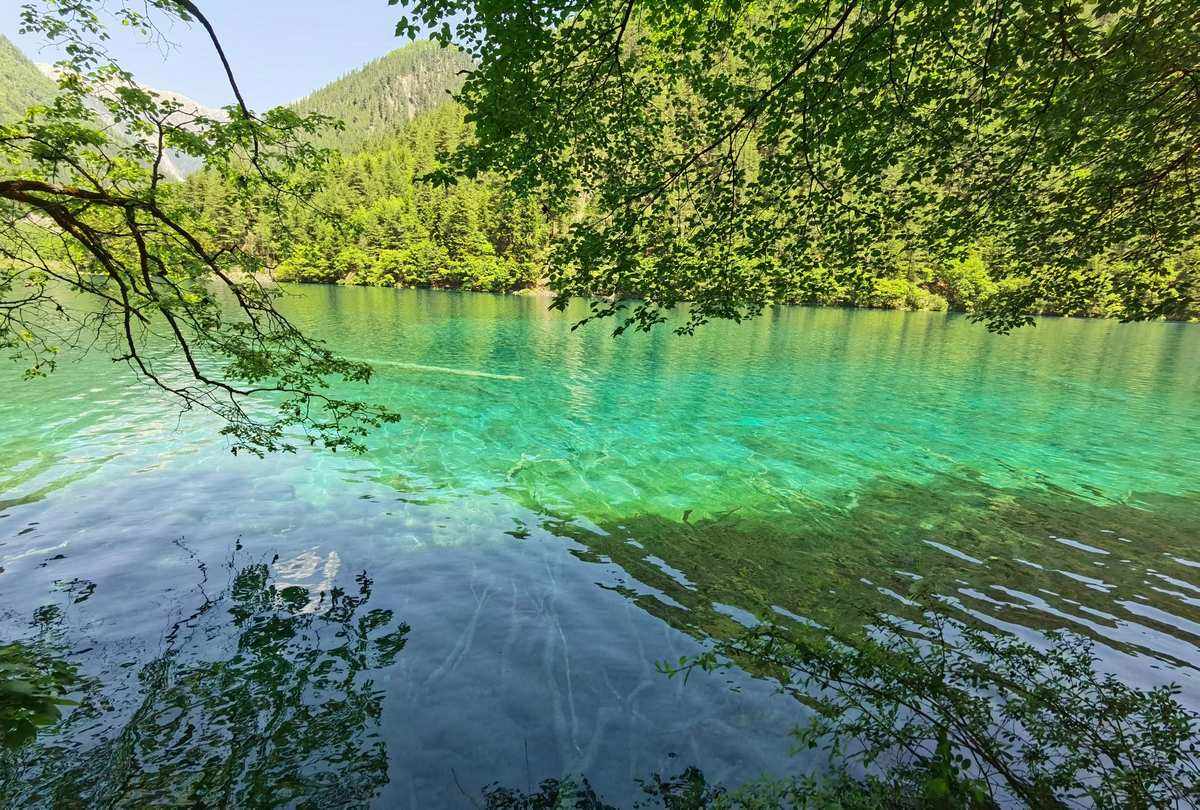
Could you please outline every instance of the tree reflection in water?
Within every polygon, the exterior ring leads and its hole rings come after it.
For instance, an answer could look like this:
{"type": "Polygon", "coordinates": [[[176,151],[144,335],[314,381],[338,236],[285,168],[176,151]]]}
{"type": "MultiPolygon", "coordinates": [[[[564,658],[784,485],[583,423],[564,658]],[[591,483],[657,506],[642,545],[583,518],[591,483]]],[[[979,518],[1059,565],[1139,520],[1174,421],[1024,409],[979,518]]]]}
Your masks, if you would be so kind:
{"type": "Polygon", "coordinates": [[[388,780],[388,756],[379,728],[384,694],[372,681],[372,673],[392,664],[405,645],[409,626],[395,621],[391,611],[368,608],[373,583],[364,572],[356,577],[354,593],[330,586],[311,599],[308,588],[278,583],[266,562],[237,566],[231,559],[229,584],[212,597],[201,584],[202,605],[169,629],[160,654],[139,669],[128,701],[93,677],[84,682],[79,707],[39,743],[19,750],[0,789],[0,806],[135,807],[155,805],[201,807],[347,807],[367,804],[388,780]]]}
{"type": "MultiPolygon", "coordinates": [[[[564,779],[544,779],[535,789],[527,792],[515,788],[498,785],[489,786],[482,791],[482,802],[473,802],[474,806],[489,810],[618,810],[593,789],[586,777],[568,774],[564,779]]],[[[668,810],[706,810],[722,803],[726,796],[724,786],[708,784],[703,772],[694,767],[688,767],[676,776],[666,778],[656,773],[647,778],[636,779],[642,798],[634,803],[633,808],[664,808],[668,810]]],[[[749,809],[752,805],[730,805],[749,809]]]]}

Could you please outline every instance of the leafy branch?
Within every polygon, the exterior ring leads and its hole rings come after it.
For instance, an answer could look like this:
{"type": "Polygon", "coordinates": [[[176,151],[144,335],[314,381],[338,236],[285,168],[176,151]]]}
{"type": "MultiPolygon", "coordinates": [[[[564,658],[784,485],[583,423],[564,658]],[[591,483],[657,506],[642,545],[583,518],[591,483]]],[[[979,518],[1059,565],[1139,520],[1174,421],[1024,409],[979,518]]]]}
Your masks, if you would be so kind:
{"type": "Polygon", "coordinates": [[[368,431],[398,417],[387,409],[328,394],[331,377],[366,384],[372,372],[368,366],[339,359],[319,342],[302,334],[276,307],[280,291],[261,279],[259,261],[235,243],[216,245],[208,235],[192,230],[187,197],[162,180],[161,167],[168,149],[203,160],[209,170],[227,178],[246,207],[261,216],[279,216],[282,200],[306,201],[327,153],[311,144],[313,136],[331,123],[324,115],[301,116],[282,107],[257,116],[248,107],[211,23],[194,3],[156,0],[141,11],[124,4],[115,12],[120,22],[152,38],[158,30],[152,12],[200,22],[220,57],[237,102],[217,118],[144,89],[106,53],[108,35],[94,0],[66,0],[22,9],[23,30],[42,34],[68,54],[57,67],[59,91],[53,101],[0,128],[0,343],[35,376],[52,371],[62,352],[83,353],[101,344],[142,379],[177,398],[185,409],[199,409],[217,416],[234,452],[293,451],[297,439],[329,448],[361,450],[368,431]]]}

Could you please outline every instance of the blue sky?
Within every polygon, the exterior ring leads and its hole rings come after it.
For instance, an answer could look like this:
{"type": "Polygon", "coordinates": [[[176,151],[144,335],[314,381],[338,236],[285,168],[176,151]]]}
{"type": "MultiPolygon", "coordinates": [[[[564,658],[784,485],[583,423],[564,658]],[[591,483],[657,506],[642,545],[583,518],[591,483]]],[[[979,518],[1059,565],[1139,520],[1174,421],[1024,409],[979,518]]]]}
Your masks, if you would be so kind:
{"type": "MultiPolygon", "coordinates": [[[[261,109],[295,100],[356,67],[409,41],[393,36],[395,23],[403,13],[403,6],[390,6],[384,0],[206,0],[199,4],[214,25],[251,107],[261,109]]],[[[164,54],[158,46],[141,42],[124,30],[114,31],[110,49],[145,85],[183,93],[206,105],[221,106],[233,100],[211,47],[197,24],[189,27],[178,24],[164,32],[178,47],[164,54]]],[[[0,32],[9,37],[35,62],[54,62],[59,56],[36,37],[18,35],[20,0],[0,0],[0,32]]]]}

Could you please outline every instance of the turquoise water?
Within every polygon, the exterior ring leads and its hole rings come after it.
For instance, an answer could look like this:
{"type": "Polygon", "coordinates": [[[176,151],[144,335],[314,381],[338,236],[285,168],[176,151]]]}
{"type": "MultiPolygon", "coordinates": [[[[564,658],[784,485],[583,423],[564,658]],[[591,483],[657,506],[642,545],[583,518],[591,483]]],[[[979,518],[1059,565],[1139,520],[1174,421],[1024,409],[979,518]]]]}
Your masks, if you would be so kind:
{"type": "Polygon", "coordinates": [[[29,750],[16,800],[31,807],[73,797],[132,806],[215,792],[244,800],[263,784],[294,804],[462,807],[489,782],[526,789],[544,778],[582,772],[611,802],[629,803],[638,777],[694,765],[726,784],[806,765],[789,753],[789,733],[804,711],[769,680],[738,672],[667,680],[654,669],[760,618],[829,620],[872,605],[898,610],[915,583],[941,596],[946,609],[1025,636],[1064,626],[1093,636],[1105,666],[1135,684],[1181,682],[1185,700],[1200,706],[1200,377],[1200,328],[1051,319],[1008,337],[993,336],[955,315],[785,308],[743,325],[713,324],[691,339],[662,332],[611,339],[603,323],[572,331],[573,316],[547,312],[543,298],[305,286],[292,291],[289,313],[350,357],[376,361],[378,377],[365,392],[404,414],[356,458],[309,452],[261,460],[231,456],[208,420],[185,414],[100,356],[28,384],[6,367],[0,382],[0,640],[39,641],[82,669],[81,704],[29,750]]]}

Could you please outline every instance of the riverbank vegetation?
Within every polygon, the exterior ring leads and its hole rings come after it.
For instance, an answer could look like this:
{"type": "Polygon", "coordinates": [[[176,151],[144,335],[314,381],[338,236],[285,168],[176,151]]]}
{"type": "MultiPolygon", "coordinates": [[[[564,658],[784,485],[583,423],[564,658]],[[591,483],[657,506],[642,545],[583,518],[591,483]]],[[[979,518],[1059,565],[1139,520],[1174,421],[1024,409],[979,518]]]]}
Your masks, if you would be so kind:
{"type": "Polygon", "coordinates": [[[559,306],[572,296],[595,299],[594,316],[617,318],[619,327],[650,328],[686,301],[687,331],[711,319],[752,317],[769,304],[794,300],[921,304],[921,294],[963,289],[933,279],[981,259],[992,283],[972,313],[997,332],[1029,323],[1031,312],[1116,313],[1127,319],[1159,317],[1195,306],[1191,253],[1200,232],[1196,195],[1198,103],[1193,80],[1200,37],[1200,11],[1168,2],[1066,5],[1049,14],[1042,3],[1015,0],[989,5],[880,2],[684,4],[597,0],[567,6],[536,1],[514,15],[491,1],[419,0],[399,29],[411,35],[428,25],[438,41],[464,49],[477,62],[459,96],[470,112],[476,138],[451,154],[449,174],[498,173],[572,224],[548,266],[559,306]]]}
{"type": "MultiPolygon", "coordinates": [[[[486,164],[466,108],[443,99],[460,88],[462,67],[473,64],[460,50],[416,42],[340,80],[296,106],[346,121],[346,129],[320,135],[320,143],[339,152],[323,170],[312,205],[291,202],[288,228],[277,232],[260,227],[241,237],[280,281],[461,289],[508,292],[549,286],[560,293],[614,300],[643,297],[669,276],[687,288],[721,267],[721,277],[737,278],[740,302],[726,314],[747,315],[763,304],[790,304],[968,312],[1003,326],[994,316],[1008,308],[1010,325],[1036,313],[1131,320],[1149,316],[1188,321],[1200,318],[1200,253],[1186,242],[1148,258],[1133,256],[1129,244],[1092,242],[1092,255],[1059,256],[1041,267],[1017,254],[1003,224],[974,226],[970,239],[956,239],[951,250],[927,237],[946,214],[933,203],[959,193],[956,177],[922,181],[921,203],[851,227],[860,231],[852,263],[835,257],[832,233],[846,226],[834,217],[810,227],[800,247],[790,219],[808,203],[788,192],[772,203],[746,198],[757,209],[748,227],[774,232],[770,248],[745,241],[727,255],[710,254],[729,238],[689,218],[708,216],[692,197],[676,201],[675,216],[655,226],[662,232],[638,239],[665,239],[674,228],[708,228],[717,240],[707,245],[690,236],[684,251],[641,243],[622,270],[605,281],[589,277],[591,263],[608,261],[582,242],[582,234],[606,216],[604,197],[573,184],[569,193],[529,169],[486,164]]],[[[246,223],[245,212],[237,209],[237,177],[221,178],[209,171],[188,183],[202,229],[230,240],[227,223],[246,223]]],[[[754,136],[738,141],[734,173],[752,190],[773,158],[754,136]]],[[[637,143],[641,150],[684,148],[670,128],[657,123],[663,143],[637,143]]],[[[880,205],[872,196],[848,189],[843,209],[880,205]]],[[[927,159],[916,146],[892,159],[903,163],[927,159]]],[[[708,291],[691,300],[671,294],[671,305],[699,301],[708,291]]]]}
{"type": "MultiPolygon", "coordinates": [[[[337,144],[343,148],[324,169],[311,203],[285,202],[289,222],[284,230],[252,225],[230,184],[210,171],[191,177],[183,190],[195,208],[198,228],[255,253],[279,281],[395,287],[425,287],[507,292],[545,288],[571,234],[571,219],[551,216],[537,195],[520,193],[493,174],[446,184],[431,183],[431,176],[446,169],[447,156],[474,140],[462,106],[445,101],[364,147],[357,135],[337,144]]],[[[770,303],[983,313],[1000,297],[1032,282],[1003,265],[1002,250],[983,238],[954,258],[941,258],[914,248],[898,234],[877,244],[874,265],[838,273],[824,267],[797,268],[781,283],[779,266],[747,272],[747,284],[763,285],[773,273],[778,284],[770,303]]],[[[1026,313],[1131,319],[1148,310],[1175,321],[1200,319],[1200,250],[1187,250],[1169,258],[1152,273],[1122,260],[1115,252],[1096,256],[1075,270],[1066,293],[1030,299],[1026,313]]],[[[577,216],[595,215],[585,208],[577,216]]]]}

